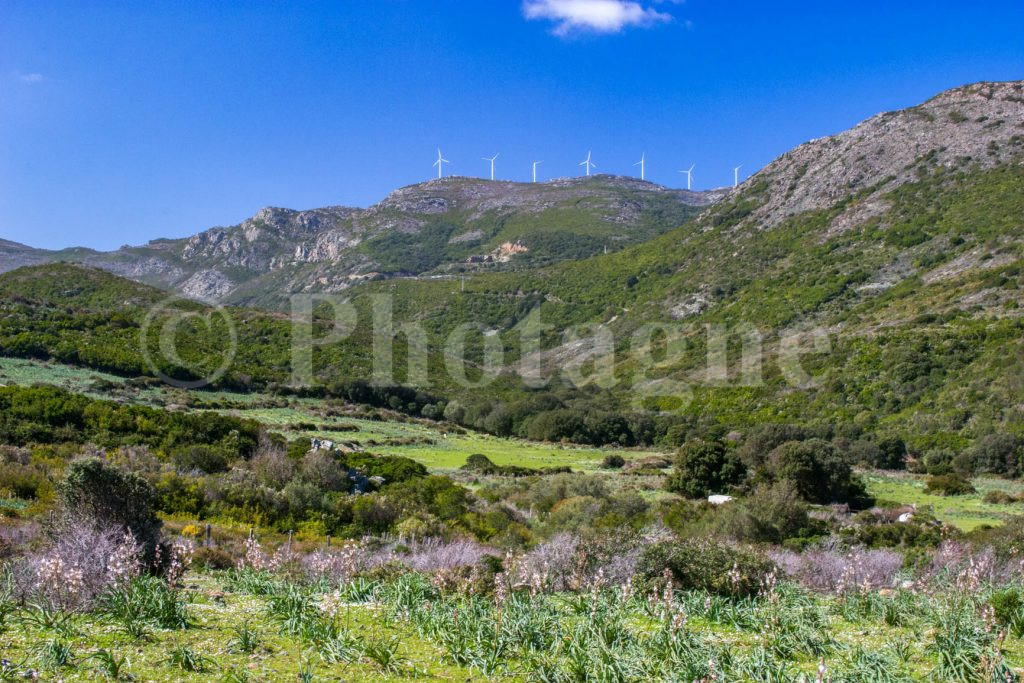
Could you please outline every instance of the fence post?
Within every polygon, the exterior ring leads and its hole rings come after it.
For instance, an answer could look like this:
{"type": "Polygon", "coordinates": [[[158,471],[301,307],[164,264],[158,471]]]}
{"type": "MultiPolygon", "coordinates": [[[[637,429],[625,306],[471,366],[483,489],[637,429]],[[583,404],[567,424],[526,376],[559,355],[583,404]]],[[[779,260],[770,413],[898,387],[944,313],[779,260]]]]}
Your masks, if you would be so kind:
{"type": "Polygon", "coordinates": [[[326,547],[329,548],[331,547],[331,536],[328,534],[326,537],[326,547]]]}
{"type": "Polygon", "coordinates": [[[287,552],[289,556],[292,551],[293,530],[289,530],[288,536],[287,547],[287,552]]]}
{"type": "Polygon", "coordinates": [[[211,547],[211,526],[208,522],[205,526],[205,547],[211,547]]]}

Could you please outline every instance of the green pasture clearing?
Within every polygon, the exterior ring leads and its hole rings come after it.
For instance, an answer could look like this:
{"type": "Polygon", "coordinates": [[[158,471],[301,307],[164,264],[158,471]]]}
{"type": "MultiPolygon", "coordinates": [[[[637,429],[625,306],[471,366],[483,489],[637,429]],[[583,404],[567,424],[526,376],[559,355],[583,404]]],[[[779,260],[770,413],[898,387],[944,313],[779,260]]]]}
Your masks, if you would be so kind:
{"type": "Polygon", "coordinates": [[[869,492],[877,498],[880,504],[890,503],[900,505],[916,504],[922,510],[928,509],[938,519],[966,531],[985,525],[999,526],[1010,516],[1024,514],[1024,503],[998,504],[984,503],[983,498],[988,491],[999,490],[1014,494],[1024,490],[1024,484],[1014,481],[990,478],[978,478],[971,480],[978,493],[956,496],[944,496],[926,493],[924,489],[925,477],[908,473],[883,472],[873,471],[864,474],[869,492]]]}
{"type": "Polygon", "coordinates": [[[317,418],[304,410],[292,407],[226,411],[231,414],[256,420],[271,427],[281,428],[305,421],[316,421],[317,425],[333,423],[341,426],[355,426],[357,430],[300,430],[282,429],[286,434],[330,439],[338,443],[357,442],[373,453],[405,456],[420,462],[433,471],[457,470],[473,453],[482,453],[499,465],[513,464],[529,467],[569,466],[574,469],[595,470],[606,455],[618,454],[628,459],[665,454],[651,450],[600,448],[570,445],[540,443],[470,432],[460,434],[420,422],[379,421],[345,416],[328,419],[317,418]],[[399,443],[412,440],[417,443],[399,443]]]}

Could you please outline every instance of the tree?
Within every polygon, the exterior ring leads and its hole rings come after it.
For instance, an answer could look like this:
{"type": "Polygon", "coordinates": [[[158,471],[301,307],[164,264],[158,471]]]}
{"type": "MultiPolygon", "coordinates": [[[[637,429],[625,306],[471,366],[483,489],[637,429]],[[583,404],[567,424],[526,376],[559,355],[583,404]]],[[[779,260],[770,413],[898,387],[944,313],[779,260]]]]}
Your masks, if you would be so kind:
{"type": "Polygon", "coordinates": [[[149,557],[159,541],[162,524],[153,511],[156,495],[152,486],[138,475],[108,464],[99,458],[92,457],[74,461],[68,467],[62,480],[58,486],[58,494],[66,514],[86,517],[100,522],[125,528],[130,531],[149,557]]]}
{"type": "Polygon", "coordinates": [[[975,443],[967,452],[969,458],[975,472],[997,474],[1014,477],[1018,476],[1021,471],[1022,447],[1020,439],[1012,435],[1003,433],[991,433],[978,438],[975,443]]]}
{"type": "Polygon", "coordinates": [[[695,440],[687,443],[677,453],[673,470],[666,482],[666,488],[689,498],[702,498],[712,493],[721,492],[727,487],[740,481],[745,473],[744,467],[736,456],[728,451],[722,442],[695,440]]]}
{"type": "Polygon", "coordinates": [[[858,505],[863,504],[866,495],[862,483],[854,477],[850,466],[843,460],[830,442],[815,438],[804,441],[792,441],[781,444],[770,452],[766,464],[768,477],[774,481],[791,481],[802,498],[813,503],[847,502],[858,505]]]}
{"type": "Polygon", "coordinates": [[[896,470],[901,469],[905,469],[905,459],[907,455],[907,448],[905,442],[898,437],[891,436],[882,438],[878,442],[879,455],[874,464],[877,468],[896,470]]]}

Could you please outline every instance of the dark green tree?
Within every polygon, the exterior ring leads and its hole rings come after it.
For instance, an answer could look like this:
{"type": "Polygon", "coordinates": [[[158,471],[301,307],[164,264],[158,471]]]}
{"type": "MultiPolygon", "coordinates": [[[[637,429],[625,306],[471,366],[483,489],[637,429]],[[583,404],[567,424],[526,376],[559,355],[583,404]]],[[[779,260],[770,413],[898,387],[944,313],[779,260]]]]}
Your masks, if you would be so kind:
{"type": "Polygon", "coordinates": [[[91,457],[74,461],[68,466],[64,476],[58,486],[58,495],[66,514],[122,527],[130,531],[149,557],[159,542],[162,524],[154,512],[156,497],[153,487],[138,475],[109,464],[99,458],[91,457]]]}
{"type": "Polygon", "coordinates": [[[679,450],[676,456],[673,470],[666,482],[667,489],[689,498],[702,498],[713,493],[721,493],[728,487],[742,480],[745,470],[738,457],[726,449],[725,445],[717,441],[694,440],[687,443],[679,450]]]}

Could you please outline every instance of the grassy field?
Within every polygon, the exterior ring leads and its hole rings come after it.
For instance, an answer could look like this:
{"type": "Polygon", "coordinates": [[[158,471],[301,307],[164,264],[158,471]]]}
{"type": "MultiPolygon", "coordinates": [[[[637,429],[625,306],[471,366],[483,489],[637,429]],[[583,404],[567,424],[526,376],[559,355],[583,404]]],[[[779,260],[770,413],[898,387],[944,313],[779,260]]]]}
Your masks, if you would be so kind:
{"type": "MultiPolygon", "coordinates": [[[[188,615],[188,624],[162,628],[148,621],[142,633],[128,631],[126,618],[102,609],[85,613],[49,612],[14,608],[6,614],[8,628],[0,636],[4,665],[2,680],[36,676],[45,680],[244,681],[548,680],[541,673],[557,667],[562,681],[578,665],[579,680],[678,680],[679,671],[717,670],[714,680],[811,682],[823,662],[831,679],[857,681],[947,680],[954,667],[941,668],[941,653],[969,655],[971,671],[985,664],[970,650],[952,650],[942,639],[944,618],[967,618],[954,601],[905,593],[888,596],[840,598],[812,595],[786,587],[755,600],[734,602],[699,592],[677,594],[672,601],[686,618],[680,622],[660,615],[657,597],[649,610],[646,597],[622,598],[618,588],[595,593],[519,596],[502,608],[491,599],[439,594],[414,582],[399,590],[384,584],[342,583],[342,601],[333,613],[322,610],[324,588],[301,587],[264,574],[242,574],[234,581],[224,572],[189,572],[176,595],[188,615]],[[485,623],[498,628],[473,641],[470,633],[485,623]],[[537,639],[533,654],[521,637],[537,639]],[[418,600],[406,608],[403,594],[418,600]],[[119,663],[117,676],[112,674],[111,658],[119,663]],[[550,633],[530,631],[543,625],[550,633]],[[602,642],[612,632],[616,640],[602,642]]],[[[1016,636],[999,643],[1003,665],[1014,667],[1024,661],[1024,643],[1016,636]]]]}
{"type": "Polygon", "coordinates": [[[926,493],[924,489],[924,477],[910,473],[870,472],[865,475],[869,491],[882,503],[895,503],[901,505],[916,504],[921,510],[930,510],[937,519],[967,531],[983,525],[1000,525],[1008,516],[1024,514],[1024,504],[991,504],[983,501],[984,494],[993,490],[1000,490],[1012,494],[1024,491],[1024,483],[1002,479],[976,478],[972,481],[978,493],[955,496],[943,496],[926,493]]]}
{"type": "MultiPolygon", "coordinates": [[[[341,663],[329,663],[304,644],[268,624],[266,599],[227,590],[219,577],[210,574],[192,573],[186,576],[183,594],[192,621],[187,629],[150,628],[144,638],[134,638],[120,631],[117,623],[107,616],[95,614],[75,615],[70,622],[54,629],[24,622],[0,636],[0,654],[22,671],[33,668],[46,680],[81,681],[103,679],[152,681],[256,681],[337,680],[365,682],[402,680],[409,677],[386,671],[367,658],[341,663]],[[124,659],[124,675],[118,679],[107,674],[96,653],[104,650],[124,659]],[[239,643],[238,632],[247,627],[254,633],[251,653],[239,643]],[[64,645],[69,649],[67,662],[57,662],[52,654],[64,645]],[[187,661],[190,653],[199,669],[187,661]]],[[[392,622],[383,624],[373,604],[347,606],[343,618],[346,624],[369,639],[400,639],[396,655],[404,661],[404,670],[432,680],[471,680],[471,673],[457,665],[440,664],[441,648],[418,637],[411,629],[392,622]]],[[[0,680],[14,680],[4,674],[0,672],[0,680]]]]}
{"type": "Polygon", "coordinates": [[[541,443],[498,437],[472,432],[461,434],[449,432],[425,422],[388,422],[356,418],[346,416],[317,421],[317,426],[333,422],[346,429],[335,431],[329,429],[295,430],[283,428],[288,425],[311,419],[311,414],[301,407],[295,407],[228,411],[234,415],[254,419],[288,434],[331,439],[339,443],[357,442],[374,453],[405,456],[416,460],[435,471],[449,471],[460,467],[472,453],[482,453],[499,465],[513,464],[531,467],[569,466],[574,469],[593,470],[607,454],[618,454],[628,459],[664,453],[639,449],[593,448],[581,446],[541,443]]]}
{"type": "MultiPolygon", "coordinates": [[[[473,432],[461,434],[443,431],[443,427],[424,420],[392,421],[371,420],[352,416],[322,417],[316,413],[321,402],[314,399],[293,399],[287,407],[259,407],[271,397],[261,395],[224,392],[204,392],[198,395],[205,401],[224,401],[234,405],[253,404],[253,408],[232,408],[221,411],[237,416],[254,419],[292,438],[300,436],[326,438],[342,444],[350,443],[375,453],[407,456],[420,462],[433,471],[444,472],[459,468],[470,454],[482,453],[499,465],[513,464],[531,467],[569,466],[577,470],[594,471],[606,455],[615,453],[629,459],[665,454],[655,450],[599,448],[534,442],[497,437],[473,432]],[[295,428],[302,422],[315,423],[317,430],[295,428]],[[337,431],[326,428],[333,424],[339,427],[337,431]]],[[[1024,483],[998,479],[980,478],[973,480],[978,493],[960,496],[941,496],[924,493],[924,477],[909,473],[869,472],[864,475],[870,491],[882,504],[915,505],[932,511],[936,518],[965,530],[970,530],[982,525],[999,525],[1009,516],[1024,513],[1024,504],[989,504],[981,500],[986,492],[997,489],[1015,494],[1024,490],[1024,483]]],[[[25,385],[41,382],[96,396],[111,395],[111,389],[95,390],[96,381],[103,381],[117,385],[113,393],[118,397],[143,403],[163,404],[187,401],[187,397],[172,388],[136,388],[128,386],[123,378],[66,365],[0,357],[0,383],[25,385]]]]}

